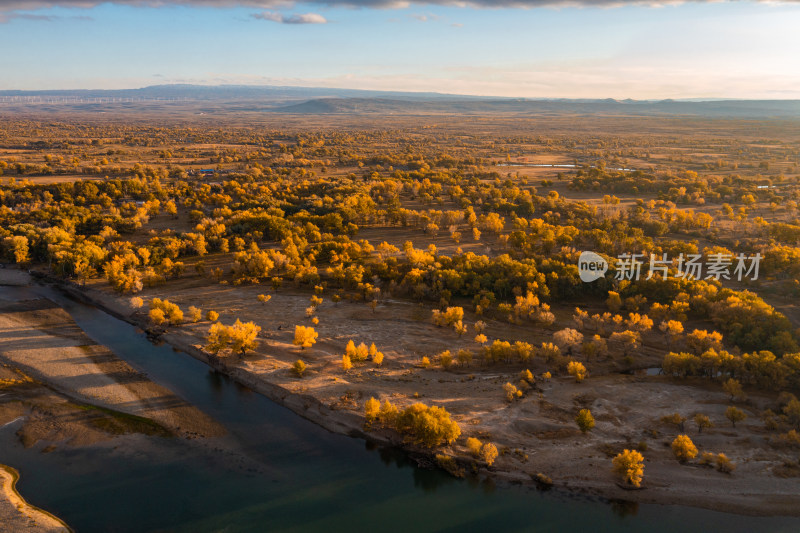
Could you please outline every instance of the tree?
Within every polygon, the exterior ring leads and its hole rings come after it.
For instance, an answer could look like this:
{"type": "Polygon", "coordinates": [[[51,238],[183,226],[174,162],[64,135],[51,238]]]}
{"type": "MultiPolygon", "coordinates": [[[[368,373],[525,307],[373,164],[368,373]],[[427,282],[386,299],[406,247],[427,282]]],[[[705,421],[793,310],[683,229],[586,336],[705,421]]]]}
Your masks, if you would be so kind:
{"type": "Polygon", "coordinates": [[[620,310],[622,306],[622,301],[619,293],[614,291],[608,291],[608,297],[606,301],[606,304],[609,310],[613,312],[616,312],[620,310]]]}
{"type": "Polygon", "coordinates": [[[480,456],[483,461],[487,464],[487,467],[491,467],[498,456],[498,451],[495,445],[491,443],[484,443],[480,450],[480,456]]]}
{"type": "Polygon", "coordinates": [[[215,322],[210,327],[206,337],[207,342],[206,349],[213,354],[217,355],[228,346],[229,340],[229,333],[228,328],[219,322],[215,322]]]}
{"type": "Polygon", "coordinates": [[[342,367],[345,372],[351,369],[353,365],[349,356],[343,353],[342,358],[342,367]]]}
{"type": "Polygon", "coordinates": [[[375,399],[374,397],[370,397],[365,404],[365,416],[367,423],[371,423],[377,419],[379,415],[380,411],[380,404],[379,400],[375,399]]]}
{"type": "Polygon", "coordinates": [[[583,381],[586,377],[587,371],[585,367],[582,363],[575,361],[569,361],[567,368],[568,373],[575,378],[576,382],[579,383],[583,381]]]}
{"type": "Polygon", "coordinates": [[[152,323],[156,325],[162,325],[166,320],[165,314],[163,310],[158,308],[153,308],[155,309],[150,309],[149,314],[149,318],[152,323]]]}
{"type": "Polygon", "coordinates": [[[561,350],[574,349],[578,347],[583,341],[584,335],[574,329],[566,328],[553,333],[553,341],[561,350]]]}
{"type": "Polygon", "coordinates": [[[313,327],[309,326],[296,325],[294,339],[293,341],[294,345],[301,346],[301,349],[309,348],[315,344],[318,337],[318,334],[313,327]]]}
{"type": "Polygon", "coordinates": [[[216,311],[210,310],[206,313],[206,318],[208,321],[215,322],[219,319],[219,315],[216,311]]]}
{"type": "Polygon", "coordinates": [[[687,435],[678,435],[673,441],[671,445],[673,453],[680,462],[685,462],[693,458],[697,455],[698,451],[696,447],[687,435]]]}
{"type": "Polygon", "coordinates": [[[304,373],[307,369],[307,365],[300,359],[298,359],[293,365],[293,371],[298,377],[302,378],[304,373]]]}
{"type": "Polygon", "coordinates": [[[703,414],[697,413],[693,419],[698,428],[698,432],[701,433],[704,428],[710,428],[714,426],[709,417],[703,414]]]}
{"type": "Polygon", "coordinates": [[[202,310],[194,306],[190,306],[188,309],[188,313],[190,320],[194,323],[199,322],[202,318],[202,310]]]}
{"type": "Polygon", "coordinates": [[[27,237],[18,235],[14,236],[5,237],[4,242],[5,247],[9,249],[14,258],[14,261],[18,264],[26,263],[29,259],[29,242],[27,237]]]}
{"type": "Polygon", "coordinates": [[[453,357],[450,351],[447,350],[439,354],[439,361],[441,365],[445,370],[449,369],[453,361],[453,357]]]}
{"type": "Polygon", "coordinates": [[[502,386],[508,402],[512,402],[513,400],[522,396],[522,391],[518,390],[516,386],[509,382],[502,386]]]}
{"type": "Polygon", "coordinates": [[[381,366],[384,359],[384,356],[382,352],[378,351],[376,353],[372,355],[372,360],[375,365],[380,367],[381,366]]]}
{"type": "Polygon", "coordinates": [[[242,323],[238,318],[235,323],[229,327],[229,340],[232,353],[237,353],[242,357],[249,351],[255,350],[258,346],[256,339],[262,328],[251,322],[242,323]]]}
{"type": "Polygon", "coordinates": [[[684,328],[683,324],[679,321],[675,320],[667,320],[669,321],[664,321],[660,324],[659,329],[664,332],[668,339],[668,343],[670,346],[675,343],[683,332],[684,328]]]}
{"type": "Polygon", "coordinates": [[[255,350],[258,345],[256,338],[261,329],[260,327],[251,322],[243,323],[238,318],[232,326],[225,326],[217,321],[210,327],[206,337],[207,341],[206,349],[212,353],[217,355],[226,350],[230,350],[230,353],[243,356],[249,351],[255,350]]]}
{"type": "Polygon", "coordinates": [[[743,411],[733,406],[729,406],[725,412],[725,417],[731,421],[733,427],[735,427],[737,422],[742,421],[748,417],[743,411]]]}
{"type": "Polygon", "coordinates": [[[450,418],[450,414],[442,407],[434,406],[429,407],[421,403],[415,403],[399,412],[395,424],[396,429],[402,433],[411,435],[417,443],[424,445],[430,448],[454,442],[462,434],[459,425],[450,418]]]}
{"type": "Polygon", "coordinates": [[[139,297],[132,297],[130,300],[130,306],[134,309],[139,309],[143,307],[144,303],[143,299],[139,297]]]}
{"type": "Polygon", "coordinates": [[[643,463],[644,459],[641,453],[635,450],[630,450],[626,449],[614,457],[612,461],[613,471],[629,484],[635,487],[640,487],[643,476],[644,465],[643,463]]]}
{"type": "Polygon", "coordinates": [[[270,295],[263,294],[259,294],[257,297],[258,301],[262,303],[266,303],[271,300],[272,296],[270,295]]]}
{"type": "Polygon", "coordinates": [[[680,432],[685,432],[685,423],[687,419],[683,416],[678,413],[672,413],[674,414],[663,416],[661,419],[662,422],[668,424],[676,426],[680,432]]]}
{"type": "Polygon", "coordinates": [[[730,395],[730,400],[733,401],[738,398],[740,399],[744,399],[747,397],[744,393],[740,382],[733,378],[729,378],[728,380],[723,383],[723,390],[730,395]]]}
{"type": "Polygon", "coordinates": [[[580,430],[585,434],[595,426],[595,421],[589,409],[581,409],[576,416],[575,420],[580,430]]]}

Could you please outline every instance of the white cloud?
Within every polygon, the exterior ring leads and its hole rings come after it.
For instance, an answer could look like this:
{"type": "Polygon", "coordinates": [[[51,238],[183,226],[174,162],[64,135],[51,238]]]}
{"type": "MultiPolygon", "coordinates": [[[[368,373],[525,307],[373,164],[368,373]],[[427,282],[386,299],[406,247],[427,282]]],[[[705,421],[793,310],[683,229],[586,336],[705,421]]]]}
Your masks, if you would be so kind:
{"type": "Polygon", "coordinates": [[[314,13],[298,14],[285,15],[281,13],[272,11],[265,11],[261,13],[252,14],[251,17],[255,19],[275,22],[283,24],[325,24],[329,22],[322,15],[314,13]]]}

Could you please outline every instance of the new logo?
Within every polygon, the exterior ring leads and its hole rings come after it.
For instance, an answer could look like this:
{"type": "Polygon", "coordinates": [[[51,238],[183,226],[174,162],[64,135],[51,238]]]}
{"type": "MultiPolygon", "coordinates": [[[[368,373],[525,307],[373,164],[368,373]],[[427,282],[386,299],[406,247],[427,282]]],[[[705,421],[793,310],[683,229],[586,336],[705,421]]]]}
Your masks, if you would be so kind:
{"type": "Polygon", "coordinates": [[[608,263],[603,257],[596,253],[588,251],[584,251],[580,255],[578,262],[578,266],[580,279],[584,282],[592,282],[602,277],[608,269],[608,263]]]}

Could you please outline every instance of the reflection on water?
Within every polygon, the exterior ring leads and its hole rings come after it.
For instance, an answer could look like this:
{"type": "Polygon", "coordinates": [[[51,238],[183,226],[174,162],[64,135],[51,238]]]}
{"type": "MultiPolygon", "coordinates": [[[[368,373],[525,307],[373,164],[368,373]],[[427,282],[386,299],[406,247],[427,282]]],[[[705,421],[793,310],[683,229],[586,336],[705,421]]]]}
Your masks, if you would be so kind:
{"type": "Polygon", "coordinates": [[[56,513],[80,532],[206,532],[323,531],[327,533],[378,530],[382,532],[468,531],[741,531],[800,531],[800,520],[784,518],[749,518],[683,507],[610,503],[556,490],[541,493],[532,488],[498,486],[484,478],[455,479],[440,471],[417,468],[404,453],[328,432],[168,346],[154,346],[134,327],[93,308],[70,300],[46,288],[21,289],[0,287],[0,298],[29,298],[43,293],[64,307],[91,338],[110,347],[121,357],[224,424],[230,433],[229,441],[186,441],[135,436],[93,448],[59,448],[53,453],[41,454],[42,444],[25,450],[12,429],[0,429],[0,461],[21,470],[20,492],[34,504],[56,513]]]}

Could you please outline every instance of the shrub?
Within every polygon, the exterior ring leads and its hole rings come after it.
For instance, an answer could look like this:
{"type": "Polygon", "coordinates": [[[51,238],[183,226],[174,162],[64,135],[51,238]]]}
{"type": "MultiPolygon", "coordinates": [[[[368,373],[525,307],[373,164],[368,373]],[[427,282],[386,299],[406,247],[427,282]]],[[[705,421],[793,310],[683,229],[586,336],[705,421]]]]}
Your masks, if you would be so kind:
{"type": "Polygon", "coordinates": [[[567,370],[569,374],[575,378],[576,382],[581,383],[586,376],[586,370],[585,366],[581,363],[576,361],[572,361],[568,363],[567,370]]]}
{"type": "Polygon", "coordinates": [[[479,439],[472,437],[467,439],[466,445],[470,452],[473,456],[478,457],[480,453],[482,445],[481,441],[479,439]]]}
{"type": "Polygon", "coordinates": [[[589,409],[581,409],[576,416],[575,420],[580,430],[585,434],[595,426],[595,421],[589,409]]]}
{"type": "Polygon", "coordinates": [[[306,371],[307,367],[307,366],[302,360],[298,359],[294,364],[293,367],[293,371],[298,377],[302,378],[305,371],[306,371]]]}
{"type": "Polygon", "coordinates": [[[195,323],[199,322],[202,318],[202,310],[194,306],[190,306],[188,310],[188,314],[191,321],[195,323]]]}

